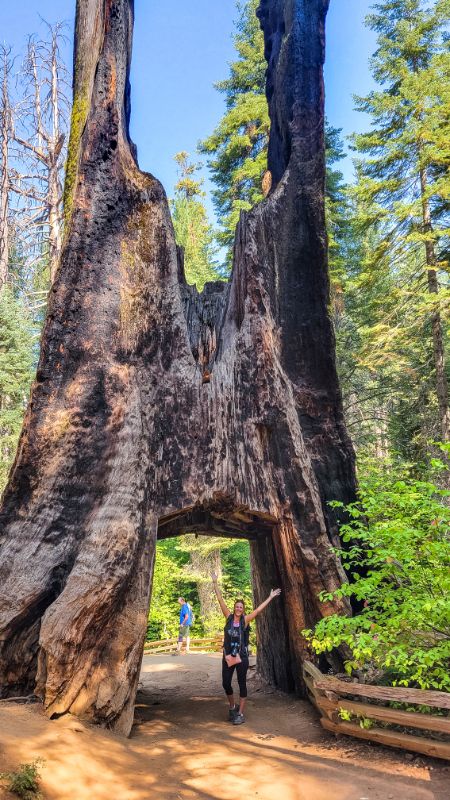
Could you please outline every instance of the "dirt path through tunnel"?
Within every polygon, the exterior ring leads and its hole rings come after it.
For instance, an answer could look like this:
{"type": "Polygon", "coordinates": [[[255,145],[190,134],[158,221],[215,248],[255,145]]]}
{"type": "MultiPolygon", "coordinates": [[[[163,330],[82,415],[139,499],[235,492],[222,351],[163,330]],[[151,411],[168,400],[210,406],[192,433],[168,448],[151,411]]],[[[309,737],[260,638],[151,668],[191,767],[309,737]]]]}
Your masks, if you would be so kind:
{"type": "MultiPolygon", "coordinates": [[[[39,756],[45,759],[42,786],[46,800],[226,800],[250,798],[257,800],[393,800],[443,800],[448,796],[449,768],[441,762],[418,758],[411,760],[403,753],[342,738],[338,741],[321,729],[314,711],[306,702],[273,691],[259,680],[252,668],[249,683],[250,692],[245,726],[234,727],[226,721],[227,711],[220,684],[220,655],[193,654],[189,656],[145,656],[132,737],[127,740],[68,716],[49,722],[39,707],[0,703],[0,771],[39,756]]],[[[13,797],[0,790],[0,799],[13,797]]]]}

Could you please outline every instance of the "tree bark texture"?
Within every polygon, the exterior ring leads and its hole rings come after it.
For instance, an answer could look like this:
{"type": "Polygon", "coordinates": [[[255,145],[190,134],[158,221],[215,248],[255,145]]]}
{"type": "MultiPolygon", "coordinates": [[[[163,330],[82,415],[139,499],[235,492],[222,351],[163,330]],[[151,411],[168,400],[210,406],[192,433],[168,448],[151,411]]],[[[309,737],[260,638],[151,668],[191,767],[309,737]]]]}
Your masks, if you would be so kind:
{"type": "Polygon", "coordinates": [[[256,603],[266,597],[275,582],[284,592],[261,616],[259,669],[282,689],[301,688],[301,663],[308,651],[300,631],[332,611],[349,611],[344,602],[319,602],[319,591],[335,589],[342,580],[341,566],[329,546],[336,541],[336,520],[328,500],[352,501],[355,487],[353,451],[344,427],[328,307],[327,252],[324,211],[323,79],[325,0],[263,0],[260,11],[268,61],[268,97],[272,122],[269,163],[273,188],[261,204],[241,217],[236,233],[234,265],[230,283],[207,284],[201,294],[186,284],[165,194],[157,179],[139,171],[129,136],[129,71],[133,10],[132,0],[78,0],[75,57],[75,91],[66,193],[67,227],[60,266],[52,288],[36,381],[0,517],[0,671],[4,696],[36,691],[50,716],[71,712],[124,733],[130,730],[145,633],[158,522],[161,537],[190,529],[197,513],[205,532],[240,532],[251,540],[256,603]]]}

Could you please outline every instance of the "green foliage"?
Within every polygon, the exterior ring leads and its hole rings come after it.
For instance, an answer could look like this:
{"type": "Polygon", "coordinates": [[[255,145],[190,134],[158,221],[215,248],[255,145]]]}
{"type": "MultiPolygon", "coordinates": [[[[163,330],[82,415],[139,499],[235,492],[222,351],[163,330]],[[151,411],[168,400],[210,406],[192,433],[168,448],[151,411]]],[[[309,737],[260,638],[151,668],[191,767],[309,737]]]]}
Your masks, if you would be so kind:
{"type": "MultiPolygon", "coordinates": [[[[178,596],[184,596],[196,611],[198,603],[194,582],[186,577],[183,571],[183,565],[187,560],[177,549],[177,539],[170,539],[158,543],[155,563],[150,610],[147,629],[147,640],[158,640],[178,636],[180,607],[178,603],[178,596]]],[[[197,626],[194,626],[194,633],[197,626]]]]}
{"type": "MultiPolygon", "coordinates": [[[[347,186],[344,182],[343,173],[336,167],[345,155],[340,129],[335,128],[326,121],[325,126],[326,170],[325,200],[328,241],[328,259],[330,279],[331,301],[331,309],[335,328],[338,334],[342,327],[344,319],[344,296],[352,267],[357,257],[357,240],[353,223],[353,211],[350,200],[347,186]]],[[[342,357],[346,354],[348,347],[344,344],[342,351],[342,357]]]]}
{"type": "MultiPolygon", "coordinates": [[[[380,670],[385,681],[401,685],[448,690],[450,686],[450,510],[448,504],[450,492],[438,488],[430,475],[429,479],[415,477],[417,468],[376,462],[360,462],[360,502],[347,508],[351,520],[340,529],[347,550],[340,552],[344,565],[353,582],[344,584],[330,596],[347,596],[364,603],[362,611],[353,617],[330,616],[320,621],[313,631],[304,632],[318,654],[345,645],[352,653],[345,666],[349,673],[356,669],[363,671],[380,670]]],[[[434,458],[431,469],[438,473],[446,471],[445,463],[434,458]]],[[[449,445],[441,447],[449,455],[449,445]]]]}
{"type": "Polygon", "coordinates": [[[340,719],[346,722],[351,722],[356,719],[363,730],[370,730],[375,724],[375,722],[369,718],[362,716],[364,715],[355,714],[350,711],[344,708],[339,708],[338,713],[340,719]]]}
{"type": "Polygon", "coordinates": [[[377,49],[371,61],[372,72],[378,87],[365,97],[357,98],[357,107],[371,117],[371,130],[353,137],[353,145],[358,155],[356,161],[357,181],[350,193],[354,214],[353,225],[354,237],[358,244],[347,272],[345,299],[348,318],[346,333],[353,359],[341,373],[351,375],[348,388],[358,412],[353,423],[359,434],[357,418],[374,434],[379,450],[386,452],[392,445],[408,459],[422,456],[428,439],[440,436],[436,370],[448,346],[449,329],[444,324],[449,306],[448,279],[450,172],[450,101],[449,92],[450,58],[447,40],[449,0],[426,3],[422,0],[384,0],[375,4],[367,23],[377,34],[377,49]],[[443,334],[442,352],[438,354],[432,322],[437,316],[442,320],[443,334]]]}
{"type": "Polygon", "coordinates": [[[73,198],[78,167],[78,163],[80,151],[82,134],[89,114],[89,86],[87,81],[79,93],[75,95],[73,102],[71,116],[70,134],[65,173],[64,198],[64,203],[65,229],[69,229],[70,222],[73,209],[73,198]]]}
{"type": "MultiPolygon", "coordinates": [[[[364,97],[356,98],[358,108],[371,116],[372,131],[354,137],[355,149],[366,157],[358,162],[360,169],[359,191],[363,194],[365,203],[369,200],[378,204],[370,207],[376,219],[388,221],[396,230],[391,232],[395,242],[402,247],[406,236],[419,245],[427,240],[436,241],[439,235],[438,230],[421,235],[422,193],[419,177],[420,170],[425,170],[432,177],[431,167],[442,164],[448,151],[444,154],[435,147],[436,136],[449,135],[449,120],[443,100],[441,80],[450,66],[446,41],[446,30],[448,19],[443,12],[443,2],[425,3],[421,0],[385,0],[373,6],[375,12],[367,18],[368,25],[378,34],[378,47],[371,61],[373,76],[381,88],[364,97]]],[[[449,178],[440,175],[427,190],[428,197],[435,200],[448,194],[449,178]]],[[[435,222],[439,223],[439,216],[435,215],[435,222]]]]}
{"type": "Polygon", "coordinates": [[[224,597],[231,607],[237,598],[243,598],[248,609],[252,607],[249,542],[206,536],[197,537],[189,535],[159,542],[157,548],[152,595],[147,634],[149,641],[175,637],[178,632],[180,606],[176,600],[183,595],[192,606],[195,614],[195,623],[192,629],[193,636],[211,635],[220,632],[223,628],[223,617],[212,589],[209,569],[200,570],[192,567],[191,556],[194,551],[204,557],[219,550],[222,570],[222,581],[224,597]],[[199,591],[205,592],[211,595],[211,602],[205,603],[206,616],[202,616],[199,591]]]}
{"type": "Polygon", "coordinates": [[[29,393],[33,372],[33,352],[32,323],[20,300],[15,297],[9,288],[5,287],[0,294],[0,492],[4,487],[15,452],[29,393]]]}
{"type": "Polygon", "coordinates": [[[175,187],[175,197],[171,202],[172,214],[177,244],[184,248],[185,270],[187,283],[195,283],[200,292],[206,282],[222,279],[215,262],[216,251],[213,242],[214,238],[203,200],[205,194],[201,189],[203,181],[195,180],[194,176],[200,166],[189,161],[189,153],[181,152],[174,157],[178,164],[180,177],[175,187]]]}
{"type": "Polygon", "coordinates": [[[223,585],[228,596],[233,598],[233,603],[235,599],[241,598],[245,600],[246,608],[250,607],[252,603],[251,576],[250,561],[250,550],[248,541],[236,540],[226,540],[226,544],[222,550],[222,564],[224,575],[223,585]]]}
{"type": "MultiPolygon", "coordinates": [[[[241,210],[249,210],[263,199],[262,178],[267,168],[267,155],[270,127],[270,121],[265,91],[265,79],[267,64],[264,54],[264,39],[256,13],[260,0],[247,0],[236,3],[239,13],[234,40],[238,58],[230,64],[230,73],[227,79],[216,84],[216,88],[226,96],[226,112],[214,132],[199,145],[200,151],[209,156],[208,162],[216,188],[212,195],[222,229],[217,240],[228,249],[228,262],[231,263],[235,229],[241,210]]],[[[327,123],[325,132],[327,165],[326,193],[327,199],[327,216],[333,297],[338,308],[341,302],[347,246],[351,240],[349,225],[349,201],[346,195],[342,173],[333,166],[344,156],[340,132],[327,123]]]]}
{"type": "Polygon", "coordinates": [[[267,65],[265,60],[263,35],[255,13],[260,0],[248,0],[236,3],[239,13],[234,40],[238,58],[230,64],[230,73],[228,78],[216,84],[216,88],[225,95],[226,111],[214,132],[199,145],[200,151],[209,156],[208,162],[216,188],[212,195],[222,229],[218,236],[219,243],[228,249],[228,260],[231,261],[235,229],[241,211],[250,209],[263,198],[261,182],[267,167],[267,151],[270,123],[265,92],[265,73],[267,65]]]}
{"type": "Polygon", "coordinates": [[[395,450],[408,460],[422,458],[429,439],[439,437],[439,422],[434,379],[432,346],[429,321],[420,311],[418,298],[411,289],[410,276],[414,254],[398,260],[393,271],[390,252],[379,233],[373,227],[365,230],[361,226],[358,208],[352,207],[349,222],[348,244],[345,248],[345,274],[341,275],[341,282],[332,283],[342,288],[333,307],[337,346],[338,368],[343,394],[347,424],[358,452],[367,452],[382,457],[395,450]]]}
{"type": "Polygon", "coordinates": [[[364,730],[369,730],[376,725],[375,724],[374,720],[367,718],[363,716],[359,716],[358,718],[360,727],[364,730]]]}
{"type": "Polygon", "coordinates": [[[45,762],[41,759],[37,759],[33,762],[20,765],[16,771],[4,773],[0,773],[0,779],[7,782],[7,790],[23,800],[38,800],[43,797],[39,789],[39,769],[45,762]]]}

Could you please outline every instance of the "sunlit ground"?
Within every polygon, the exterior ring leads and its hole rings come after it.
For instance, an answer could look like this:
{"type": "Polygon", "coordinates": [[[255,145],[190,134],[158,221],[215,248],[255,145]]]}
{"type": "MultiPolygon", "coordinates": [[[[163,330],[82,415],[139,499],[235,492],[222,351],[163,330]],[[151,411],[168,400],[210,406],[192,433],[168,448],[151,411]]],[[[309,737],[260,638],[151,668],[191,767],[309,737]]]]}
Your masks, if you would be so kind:
{"type": "Polygon", "coordinates": [[[254,798],[258,800],[374,800],[444,800],[446,774],[438,764],[421,759],[420,764],[434,764],[433,770],[406,762],[404,754],[342,738],[339,742],[322,730],[313,709],[305,702],[265,691],[252,669],[246,724],[235,728],[226,721],[227,711],[220,684],[220,655],[193,654],[189,656],[145,656],[136,711],[136,724],[129,740],[89,726],[69,716],[49,723],[38,707],[0,703],[0,770],[41,756],[46,762],[42,769],[44,796],[50,800],[229,800],[233,798],[254,798]]]}

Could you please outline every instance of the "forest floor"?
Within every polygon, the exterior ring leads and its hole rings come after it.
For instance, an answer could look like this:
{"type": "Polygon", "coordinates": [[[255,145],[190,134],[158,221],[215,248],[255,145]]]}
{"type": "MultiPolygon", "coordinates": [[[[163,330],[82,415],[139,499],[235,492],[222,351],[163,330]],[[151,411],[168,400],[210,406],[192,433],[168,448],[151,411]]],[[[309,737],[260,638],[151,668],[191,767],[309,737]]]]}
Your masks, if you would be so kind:
{"type": "MultiPolygon", "coordinates": [[[[234,800],[422,800],[442,800],[448,798],[450,767],[441,762],[342,737],[338,739],[322,730],[314,710],[308,703],[269,689],[250,669],[249,696],[245,725],[233,726],[227,722],[227,706],[221,692],[220,655],[192,654],[188,656],[145,656],[136,711],[136,722],[128,740],[66,716],[51,722],[45,717],[39,704],[21,705],[8,702],[0,702],[0,772],[39,757],[45,760],[41,770],[43,795],[46,800],[234,800]]],[[[0,789],[1,800],[14,797],[0,789]]]]}

